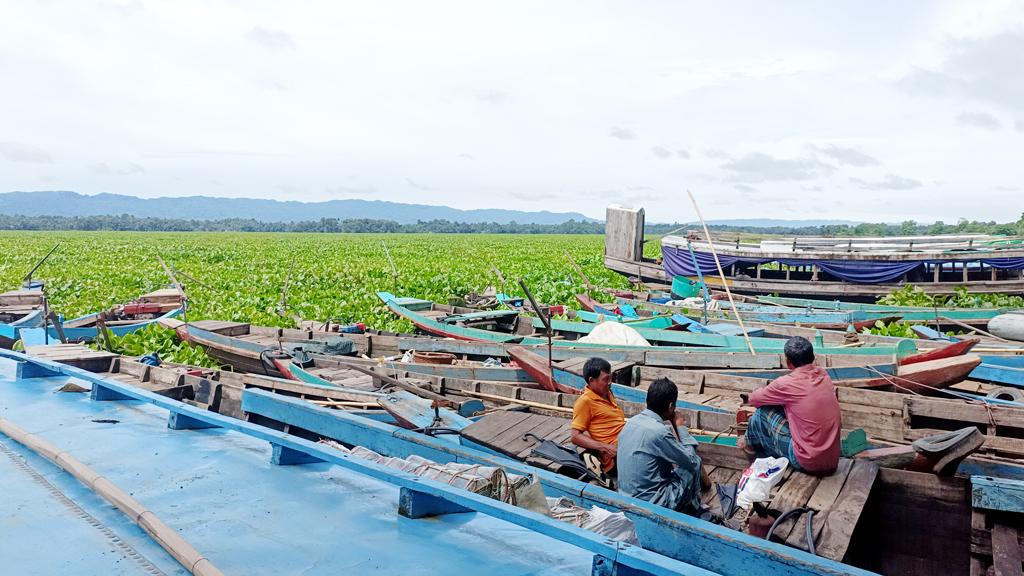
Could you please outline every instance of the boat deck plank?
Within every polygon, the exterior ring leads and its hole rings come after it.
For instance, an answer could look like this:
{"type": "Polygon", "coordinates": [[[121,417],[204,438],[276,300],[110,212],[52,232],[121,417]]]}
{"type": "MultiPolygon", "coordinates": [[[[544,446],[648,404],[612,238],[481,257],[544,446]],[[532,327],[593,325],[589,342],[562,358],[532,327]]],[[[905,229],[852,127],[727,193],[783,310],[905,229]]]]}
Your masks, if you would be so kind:
{"type": "Polygon", "coordinates": [[[1024,559],[1024,514],[981,509],[976,508],[972,512],[971,521],[970,550],[971,554],[971,574],[982,576],[992,575],[1001,576],[1006,575],[1021,576],[1024,559]]]}
{"type": "Polygon", "coordinates": [[[108,369],[113,358],[119,355],[110,352],[95,350],[81,344],[54,344],[50,345],[30,346],[26,347],[26,353],[32,356],[38,357],[95,372],[102,372],[108,369]]]}
{"type": "Polygon", "coordinates": [[[834,504],[823,519],[823,525],[816,549],[818,555],[841,561],[845,556],[852,536],[878,473],[878,465],[873,463],[859,460],[853,463],[845,482],[834,504]]]}

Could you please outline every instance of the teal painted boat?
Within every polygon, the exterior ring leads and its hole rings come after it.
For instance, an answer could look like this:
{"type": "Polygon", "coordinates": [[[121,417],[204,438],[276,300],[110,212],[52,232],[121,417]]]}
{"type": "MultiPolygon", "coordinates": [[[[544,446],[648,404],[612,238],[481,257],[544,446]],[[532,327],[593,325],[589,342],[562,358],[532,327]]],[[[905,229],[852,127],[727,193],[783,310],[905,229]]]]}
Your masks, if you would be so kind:
{"type": "Polygon", "coordinates": [[[23,329],[39,327],[43,325],[44,317],[44,295],[41,289],[31,288],[10,291],[0,294],[0,347],[10,349],[21,337],[21,333],[23,329]]]}
{"type": "MultiPolygon", "coordinates": [[[[424,332],[438,336],[463,340],[534,345],[547,344],[547,339],[540,330],[544,326],[539,318],[509,314],[514,311],[480,311],[448,306],[417,298],[399,297],[387,292],[376,293],[393,313],[407,319],[424,332]]],[[[744,337],[715,334],[702,334],[640,327],[635,330],[658,349],[678,350],[682,347],[693,349],[713,349],[719,352],[750,352],[744,337]]],[[[818,354],[887,355],[895,354],[899,357],[914,354],[917,350],[913,341],[908,339],[891,343],[866,343],[857,347],[829,346],[820,341],[814,342],[818,354]]],[[[558,347],[633,348],[638,347],[578,342],[580,338],[590,333],[596,325],[587,323],[553,320],[551,325],[556,337],[551,344],[558,347]]],[[[785,339],[769,338],[750,338],[756,353],[782,353],[785,343],[785,339]]]]}
{"type": "Polygon", "coordinates": [[[912,321],[933,322],[937,319],[945,318],[971,324],[983,325],[996,316],[1009,312],[1007,308],[969,308],[917,307],[885,305],[865,303],[847,302],[839,300],[820,300],[799,298],[768,296],[757,296],[757,301],[765,304],[807,308],[815,310],[848,311],[860,311],[870,313],[899,315],[904,321],[912,321]]]}

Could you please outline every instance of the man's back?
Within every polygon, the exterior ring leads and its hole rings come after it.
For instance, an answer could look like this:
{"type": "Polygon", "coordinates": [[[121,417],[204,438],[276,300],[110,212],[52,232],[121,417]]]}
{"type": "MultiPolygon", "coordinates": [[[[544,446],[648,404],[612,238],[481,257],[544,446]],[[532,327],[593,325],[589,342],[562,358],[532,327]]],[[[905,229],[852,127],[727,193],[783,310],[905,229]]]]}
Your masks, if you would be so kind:
{"type": "Polygon", "coordinates": [[[802,469],[813,472],[825,472],[833,470],[838,462],[840,451],[841,417],[834,386],[826,371],[816,365],[810,364],[793,369],[790,374],[778,378],[766,387],[751,393],[749,403],[754,406],[783,406],[792,435],[794,452],[802,469]]]}
{"type": "Polygon", "coordinates": [[[627,421],[619,437],[619,492],[676,510],[685,507],[695,508],[694,494],[699,495],[699,482],[700,460],[695,451],[696,441],[684,431],[680,439],[676,439],[664,421],[650,410],[645,410],[627,421]]]}

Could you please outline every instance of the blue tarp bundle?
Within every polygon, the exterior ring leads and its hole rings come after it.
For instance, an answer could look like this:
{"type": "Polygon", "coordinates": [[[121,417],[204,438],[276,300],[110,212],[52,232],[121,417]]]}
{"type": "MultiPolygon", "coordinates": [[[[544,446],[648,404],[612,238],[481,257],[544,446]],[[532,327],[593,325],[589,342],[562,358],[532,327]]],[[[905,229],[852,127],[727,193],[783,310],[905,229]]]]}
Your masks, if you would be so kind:
{"type": "MultiPolygon", "coordinates": [[[[820,270],[838,278],[851,282],[870,284],[892,281],[925,264],[941,264],[953,262],[953,260],[880,261],[862,260],[780,259],[754,258],[720,255],[719,260],[723,268],[736,264],[762,264],[770,262],[777,262],[790,266],[805,266],[816,265],[820,270]]],[[[691,276],[696,274],[693,264],[693,259],[687,249],[670,246],[663,246],[662,251],[664,269],[669,276],[691,276]]],[[[1024,258],[979,258],[979,262],[994,268],[1014,270],[1024,269],[1024,258]]],[[[717,272],[713,254],[694,251],[694,255],[701,272],[705,274],[717,272]]]]}

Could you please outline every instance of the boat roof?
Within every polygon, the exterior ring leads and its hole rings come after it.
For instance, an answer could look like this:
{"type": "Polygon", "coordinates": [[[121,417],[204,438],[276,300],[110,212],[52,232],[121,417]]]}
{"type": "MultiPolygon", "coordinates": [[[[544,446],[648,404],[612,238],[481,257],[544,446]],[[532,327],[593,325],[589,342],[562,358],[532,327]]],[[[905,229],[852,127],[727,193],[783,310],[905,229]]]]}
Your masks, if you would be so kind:
{"type": "MultiPolygon", "coordinates": [[[[406,519],[397,514],[398,487],[328,463],[272,466],[270,444],[241,433],[220,429],[176,431],[167,428],[167,411],[143,402],[98,402],[81,393],[55,393],[69,377],[18,378],[11,361],[0,359],[0,402],[2,417],[67,451],[146,505],[225,573],[333,574],[354,569],[359,573],[418,574],[445,572],[520,574],[589,574],[593,553],[484,514],[448,514],[427,521],[406,519]]],[[[0,554],[9,570],[19,573],[58,573],[73,565],[75,573],[138,574],[140,565],[99,527],[104,528],[165,574],[188,574],[130,520],[57,467],[2,434],[0,443],[11,455],[0,454],[0,480],[6,491],[0,502],[0,517],[15,521],[20,528],[6,531],[0,542],[0,554]],[[76,513],[18,462],[22,462],[97,522],[97,527],[76,513]]]]}

